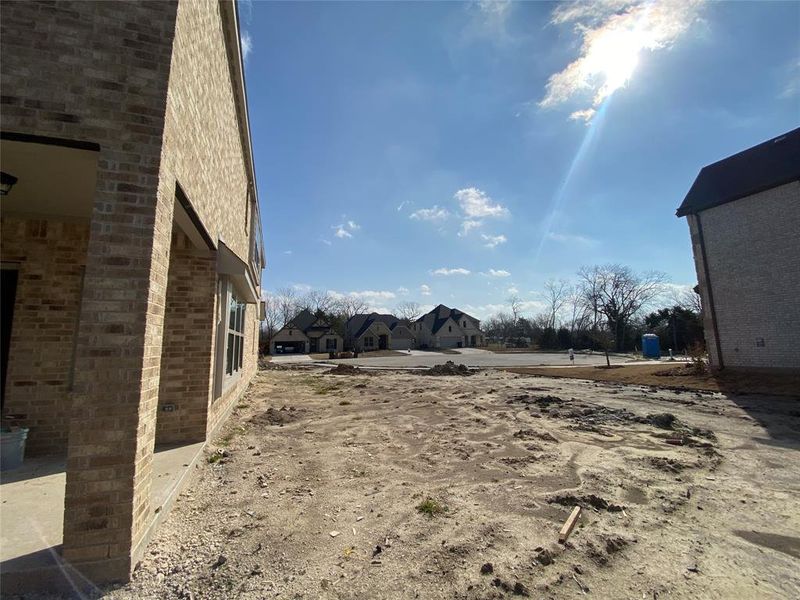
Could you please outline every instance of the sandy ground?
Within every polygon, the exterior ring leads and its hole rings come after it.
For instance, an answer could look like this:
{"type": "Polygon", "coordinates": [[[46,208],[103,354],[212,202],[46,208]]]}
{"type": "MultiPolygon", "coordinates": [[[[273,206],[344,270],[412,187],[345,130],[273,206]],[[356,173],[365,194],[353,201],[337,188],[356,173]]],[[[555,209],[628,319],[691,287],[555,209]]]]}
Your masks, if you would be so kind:
{"type": "Polygon", "coordinates": [[[269,368],[260,373],[149,548],[130,585],[104,591],[107,598],[422,598],[475,599],[528,596],[535,598],[800,598],[800,403],[796,398],[739,396],[734,401],[722,395],[525,376],[488,370],[468,377],[437,377],[388,372],[344,376],[309,370],[269,368]],[[556,543],[559,529],[576,502],[584,507],[580,522],[566,545],[556,543]],[[441,512],[430,517],[417,509],[426,500],[441,512]]]}
{"type": "Polygon", "coordinates": [[[560,377],[652,386],[675,389],[713,391],[732,395],[743,394],[761,394],[784,395],[797,397],[800,392],[800,374],[794,372],[734,371],[724,371],[713,373],[706,370],[699,373],[692,363],[672,363],[664,361],[660,364],[628,364],[621,368],[615,365],[611,368],[590,366],[563,368],[533,367],[529,368],[509,368],[511,372],[552,377],[560,377]]]}

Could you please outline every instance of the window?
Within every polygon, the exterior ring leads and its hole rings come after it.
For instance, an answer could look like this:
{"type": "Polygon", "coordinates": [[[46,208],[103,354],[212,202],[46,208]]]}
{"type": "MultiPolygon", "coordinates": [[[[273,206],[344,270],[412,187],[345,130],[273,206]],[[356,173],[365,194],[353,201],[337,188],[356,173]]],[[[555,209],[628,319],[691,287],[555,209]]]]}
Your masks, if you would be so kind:
{"type": "Polygon", "coordinates": [[[326,341],[326,349],[329,350],[336,350],[337,348],[337,342],[336,338],[327,338],[326,341]]]}
{"type": "Polygon", "coordinates": [[[463,321],[463,326],[466,327],[467,327],[467,322],[465,321],[467,320],[463,321]]]}
{"type": "Polygon", "coordinates": [[[364,344],[366,347],[370,347],[374,345],[374,338],[370,336],[364,338],[364,344]]]}
{"type": "Polygon", "coordinates": [[[239,300],[235,291],[231,289],[228,310],[228,329],[226,351],[225,374],[231,376],[238,373],[242,368],[243,362],[244,336],[245,304],[239,300]]]}
{"type": "Polygon", "coordinates": [[[448,326],[448,331],[451,332],[452,332],[452,326],[448,326]]]}

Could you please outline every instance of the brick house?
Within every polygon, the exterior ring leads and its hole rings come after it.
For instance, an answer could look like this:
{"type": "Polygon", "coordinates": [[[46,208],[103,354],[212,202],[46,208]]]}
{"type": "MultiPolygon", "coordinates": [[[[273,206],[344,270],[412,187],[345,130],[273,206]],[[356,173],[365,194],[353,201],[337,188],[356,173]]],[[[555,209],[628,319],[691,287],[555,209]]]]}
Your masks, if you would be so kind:
{"type": "Polygon", "coordinates": [[[703,309],[703,320],[711,368],[763,368],[800,369],[800,241],[800,128],[787,133],[705,167],[700,172],[677,212],[678,217],[687,217],[703,309]]]}
{"type": "Polygon", "coordinates": [[[411,330],[416,339],[416,346],[420,348],[446,348],[479,347],[485,345],[484,333],[480,328],[480,321],[458,309],[450,308],[440,304],[428,313],[420,317],[411,324],[411,330]]]}
{"type": "Polygon", "coordinates": [[[304,309],[272,337],[270,350],[271,354],[308,353],[318,353],[334,351],[341,351],[343,347],[343,340],[324,319],[318,318],[309,310],[304,309]]]}
{"type": "MultiPolygon", "coordinates": [[[[65,455],[66,479],[61,555],[67,567],[96,582],[127,580],[152,533],[159,509],[150,499],[155,446],[203,442],[222,423],[256,370],[263,250],[236,7],[230,0],[191,0],[148,2],[2,2],[1,60],[2,87],[0,168],[17,181],[2,199],[3,413],[19,415],[18,423],[30,428],[27,456],[65,455]]],[[[3,585],[10,581],[4,564],[3,585]]]]}
{"type": "Polygon", "coordinates": [[[345,325],[347,346],[359,352],[378,350],[407,350],[413,348],[415,343],[415,338],[409,327],[409,323],[389,314],[370,313],[372,314],[357,314],[350,318],[345,325]]]}

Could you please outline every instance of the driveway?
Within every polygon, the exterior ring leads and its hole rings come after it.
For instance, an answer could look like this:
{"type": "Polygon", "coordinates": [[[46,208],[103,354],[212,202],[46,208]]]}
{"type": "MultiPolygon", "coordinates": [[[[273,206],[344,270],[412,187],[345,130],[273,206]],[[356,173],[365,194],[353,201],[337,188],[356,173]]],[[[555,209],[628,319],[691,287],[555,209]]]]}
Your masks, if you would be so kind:
{"type": "MultiPolygon", "coordinates": [[[[458,354],[445,354],[433,352],[416,352],[407,356],[389,356],[370,358],[344,359],[324,362],[344,363],[356,366],[399,368],[430,367],[452,361],[458,364],[462,363],[470,367],[520,367],[543,366],[569,366],[570,362],[567,353],[514,353],[504,354],[494,353],[486,350],[469,348],[458,350],[458,354]]],[[[575,354],[574,366],[588,366],[605,364],[605,356],[601,353],[589,354],[575,354]]],[[[611,356],[611,364],[618,364],[629,362],[629,358],[622,356],[611,356]]]]}

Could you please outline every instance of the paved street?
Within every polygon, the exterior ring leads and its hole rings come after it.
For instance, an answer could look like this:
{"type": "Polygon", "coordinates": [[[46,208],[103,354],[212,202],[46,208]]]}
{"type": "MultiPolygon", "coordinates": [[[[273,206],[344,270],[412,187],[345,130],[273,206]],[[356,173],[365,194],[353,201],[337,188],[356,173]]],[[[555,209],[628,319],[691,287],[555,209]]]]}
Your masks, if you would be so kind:
{"type": "MultiPolygon", "coordinates": [[[[328,362],[336,363],[340,362],[360,366],[404,368],[419,367],[430,367],[450,361],[457,363],[462,363],[470,367],[512,367],[570,365],[569,358],[567,352],[555,353],[516,353],[502,354],[480,349],[469,348],[458,350],[458,354],[414,351],[409,356],[388,356],[372,358],[345,359],[328,362]]],[[[576,354],[574,365],[579,366],[585,366],[605,364],[605,356],[601,353],[596,353],[592,355],[576,354]]],[[[611,356],[611,364],[620,364],[629,361],[628,357],[611,356]]]]}

